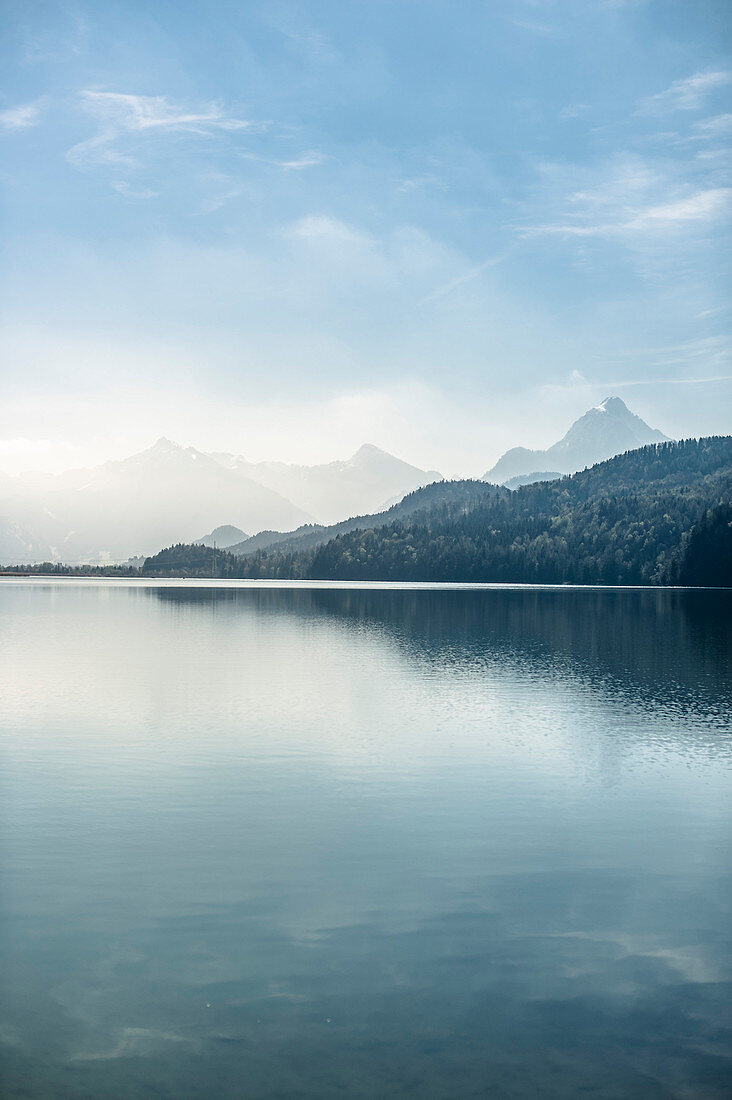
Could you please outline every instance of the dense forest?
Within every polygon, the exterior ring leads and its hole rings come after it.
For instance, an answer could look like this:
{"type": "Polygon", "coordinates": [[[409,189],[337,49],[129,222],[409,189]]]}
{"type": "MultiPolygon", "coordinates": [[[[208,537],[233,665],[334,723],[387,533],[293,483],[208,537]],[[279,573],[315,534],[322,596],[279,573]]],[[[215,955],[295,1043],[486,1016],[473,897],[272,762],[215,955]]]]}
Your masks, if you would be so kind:
{"type": "Polygon", "coordinates": [[[654,444],[618,456],[572,476],[488,495],[465,489],[476,482],[442,483],[436,500],[425,490],[417,490],[404,517],[370,524],[368,516],[356,521],[362,525],[339,533],[323,544],[294,550],[277,543],[245,558],[199,546],[176,545],[145,561],[143,575],[372,580],[475,581],[539,583],[730,585],[732,470],[732,436],[711,438],[654,444]]]}
{"type": "Polygon", "coordinates": [[[667,579],[674,584],[696,586],[710,583],[707,579],[713,577],[716,585],[732,587],[732,505],[728,502],[707,511],[682,541],[681,551],[671,565],[667,579]]]}
{"type": "Polygon", "coordinates": [[[89,564],[71,565],[58,562],[37,563],[18,565],[5,565],[0,568],[0,575],[80,576],[135,577],[140,576],[140,570],[133,566],[112,564],[97,566],[89,564]]]}

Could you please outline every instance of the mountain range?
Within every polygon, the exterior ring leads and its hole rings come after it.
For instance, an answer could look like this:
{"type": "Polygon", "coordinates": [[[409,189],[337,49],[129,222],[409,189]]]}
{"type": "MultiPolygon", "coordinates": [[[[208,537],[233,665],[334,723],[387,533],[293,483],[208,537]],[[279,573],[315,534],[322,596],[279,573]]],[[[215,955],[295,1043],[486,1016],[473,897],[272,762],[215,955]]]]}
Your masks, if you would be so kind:
{"type": "MultiPolygon", "coordinates": [[[[642,419],[631,412],[619,397],[607,399],[575,421],[563,438],[544,452],[518,447],[507,452],[481,480],[513,490],[532,483],[555,480],[567,473],[574,473],[607,458],[650,442],[668,442],[668,437],[646,424],[642,419]],[[540,465],[544,461],[554,463],[550,468],[540,465]],[[520,469],[521,473],[510,473],[511,468],[520,469]]],[[[369,517],[362,515],[325,526],[308,525],[286,533],[264,531],[238,544],[229,544],[230,553],[247,557],[263,549],[278,553],[293,553],[325,544],[331,538],[362,527],[366,517],[374,527],[404,519],[418,507],[423,508],[429,500],[431,508],[448,500],[449,493],[430,493],[412,493],[396,506],[369,517]]],[[[450,482],[451,491],[454,500],[456,482],[450,482]]],[[[475,491],[471,495],[471,503],[475,502],[475,491]]]]}
{"type": "Polygon", "coordinates": [[[422,470],[370,444],[364,444],[349,459],[311,466],[286,464],[281,462],[249,462],[244,457],[223,453],[213,453],[212,457],[228,468],[291,500],[322,524],[331,524],[352,515],[374,512],[414,489],[441,479],[442,475],[437,470],[422,470]]]}
{"type": "Polygon", "coordinates": [[[725,586],[732,583],[732,436],[654,443],[622,454],[571,475],[510,490],[481,481],[442,482],[415,491],[387,513],[359,518],[316,533],[316,542],[300,535],[247,554],[217,553],[203,546],[175,545],[144,561],[142,575],[361,581],[426,581],[617,585],[678,584],[725,586]]]}
{"type": "Polygon", "coordinates": [[[240,456],[205,453],[162,438],[150,448],[121,461],[111,461],[90,469],[76,469],[57,475],[30,473],[14,477],[0,475],[0,563],[41,561],[118,562],[153,552],[176,541],[210,540],[199,532],[211,531],[210,541],[229,546],[221,527],[236,528],[233,541],[241,541],[247,532],[269,529],[287,531],[306,523],[321,522],[374,510],[441,476],[438,472],[421,470],[371,445],[362,446],[349,460],[310,467],[273,463],[249,463],[240,456]]]}
{"type": "MultiPolygon", "coordinates": [[[[351,517],[388,513],[388,508],[418,488],[443,480],[439,471],[422,469],[367,443],[348,459],[310,466],[273,462],[251,462],[242,456],[223,452],[206,453],[162,438],[150,448],[128,458],[54,475],[30,472],[13,478],[0,473],[0,563],[43,561],[118,562],[156,552],[161,546],[197,541],[246,554],[293,539],[311,546],[326,539],[322,531],[344,530],[351,517]],[[259,532],[249,540],[244,532],[259,532]]],[[[577,420],[563,438],[545,451],[517,447],[507,452],[483,477],[485,482],[506,484],[511,489],[530,482],[549,480],[649,442],[665,441],[667,437],[630,412],[622,400],[612,396],[577,420]]]]}

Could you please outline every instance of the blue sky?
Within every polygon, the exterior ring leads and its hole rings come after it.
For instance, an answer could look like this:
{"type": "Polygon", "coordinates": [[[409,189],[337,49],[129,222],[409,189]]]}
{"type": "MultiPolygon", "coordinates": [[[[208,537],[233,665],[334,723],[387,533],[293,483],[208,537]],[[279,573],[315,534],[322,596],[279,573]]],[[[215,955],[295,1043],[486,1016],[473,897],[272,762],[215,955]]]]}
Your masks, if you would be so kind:
{"type": "Polygon", "coordinates": [[[729,288],[730,137],[732,133],[732,10],[726,0],[355,0],[272,2],[6,3],[0,107],[5,254],[2,294],[5,397],[0,415],[0,469],[57,468],[129,453],[164,434],[202,448],[233,449],[253,458],[317,461],[345,456],[366,440],[448,473],[481,473],[510,444],[547,445],[585,408],[616,392],[653,424],[678,437],[732,429],[729,288]]]}

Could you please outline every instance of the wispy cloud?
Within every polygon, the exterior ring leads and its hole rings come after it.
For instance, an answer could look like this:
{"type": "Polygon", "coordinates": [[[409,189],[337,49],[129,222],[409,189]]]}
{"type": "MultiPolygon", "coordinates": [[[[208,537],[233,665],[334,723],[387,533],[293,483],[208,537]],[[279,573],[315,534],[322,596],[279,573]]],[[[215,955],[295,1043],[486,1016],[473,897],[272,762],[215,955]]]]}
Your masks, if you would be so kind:
{"type": "MultiPolygon", "coordinates": [[[[572,370],[567,380],[563,381],[545,383],[540,390],[547,392],[568,392],[601,388],[608,391],[629,388],[652,386],[684,386],[713,385],[732,381],[732,373],[719,373],[710,375],[665,377],[656,376],[641,378],[600,378],[589,377],[577,370],[572,370]]],[[[666,366],[686,364],[691,365],[694,355],[671,360],[666,366]]],[[[639,349],[633,349],[633,359],[638,357],[639,349]]],[[[697,354],[701,356],[701,348],[697,354]]],[[[714,361],[708,365],[714,366],[714,361]]]]}
{"type": "Polygon", "coordinates": [[[232,200],[238,197],[242,192],[243,188],[238,186],[233,187],[214,195],[204,201],[200,208],[194,212],[192,216],[202,216],[213,213],[220,209],[232,200]]]}
{"type": "Polygon", "coordinates": [[[41,114],[41,108],[38,102],[19,105],[0,111],[0,129],[7,131],[21,130],[35,126],[40,122],[41,114]]]}
{"type": "Polygon", "coordinates": [[[370,243],[369,238],[338,219],[323,215],[311,215],[301,219],[292,226],[289,234],[302,240],[341,243],[354,243],[363,244],[370,243]]]}
{"type": "Polygon", "coordinates": [[[21,35],[23,42],[23,57],[28,64],[42,64],[46,62],[66,61],[81,54],[89,38],[90,26],[75,3],[65,3],[58,6],[61,19],[60,25],[46,13],[44,18],[34,21],[31,15],[31,9],[26,5],[21,35]]]}
{"type": "Polygon", "coordinates": [[[697,135],[713,138],[720,137],[732,133],[732,113],[726,113],[709,118],[695,123],[693,129],[697,135]]]}
{"type": "Polygon", "coordinates": [[[172,102],[163,96],[146,96],[124,93],[87,90],[80,95],[81,108],[99,121],[101,128],[95,136],[73,146],[67,153],[67,159],[73,166],[82,170],[108,164],[133,164],[134,158],[127,152],[120,152],[116,145],[125,139],[149,137],[156,134],[186,133],[203,136],[217,132],[261,131],[266,124],[256,123],[227,115],[218,103],[210,103],[201,108],[191,110],[172,102]]]}
{"type": "Polygon", "coordinates": [[[699,176],[699,167],[691,173],[687,161],[623,156],[580,172],[565,165],[542,165],[540,174],[546,217],[537,223],[517,226],[517,231],[522,238],[546,235],[582,238],[600,237],[633,239],[639,241],[641,237],[690,230],[696,224],[721,222],[728,213],[732,198],[732,188],[718,185],[714,172],[707,173],[705,180],[699,176]]]}
{"type": "Polygon", "coordinates": [[[653,385],[686,386],[723,384],[732,381],[732,343],[728,335],[719,333],[661,346],[645,346],[641,343],[625,348],[617,348],[610,351],[606,348],[594,356],[595,369],[589,377],[576,371],[564,382],[551,384],[565,388],[598,386],[604,389],[653,385]]]}
{"type": "Polygon", "coordinates": [[[397,187],[397,191],[406,193],[427,188],[433,188],[439,191],[444,191],[448,190],[447,183],[435,174],[429,173],[410,177],[401,178],[396,181],[397,187]]]}
{"type": "Polygon", "coordinates": [[[717,188],[701,191],[678,201],[649,207],[640,211],[622,227],[629,229],[651,229],[657,227],[668,227],[680,223],[704,220],[715,220],[729,211],[732,188],[717,188]]]}
{"type": "Polygon", "coordinates": [[[667,378],[626,379],[621,381],[616,379],[588,382],[588,386],[599,387],[610,390],[648,386],[690,386],[725,383],[732,380],[732,374],[705,377],[667,378]]]}
{"type": "Polygon", "coordinates": [[[141,131],[159,129],[205,133],[212,129],[239,130],[252,128],[252,122],[226,116],[218,104],[210,104],[205,109],[196,111],[186,110],[162,96],[148,96],[87,90],[81,96],[83,106],[90,113],[110,124],[125,130],[141,131]]]}
{"type": "Polygon", "coordinates": [[[503,254],[484,261],[445,283],[421,299],[421,304],[426,304],[443,297],[467,283],[479,278],[484,271],[499,264],[506,258],[503,254]]]}
{"type": "Polygon", "coordinates": [[[292,11],[287,11],[283,6],[271,4],[263,8],[262,16],[271,27],[284,36],[293,50],[301,54],[313,65],[329,65],[338,61],[340,56],[332,41],[323,31],[299,22],[292,11]]]}
{"type": "Polygon", "coordinates": [[[681,110],[699,110],[703,105],[708,95],[732,82],[732,72],[721,70],[700,72],[674,82],[665,90],[641,101],[636,114],[658,115],[681,110]]]}
{"type": "Polygon", "coordinates": [[[687,223],[716,220],[725,215],[730,208],[732,188],[720,188],[699,192],[679,201],[637,209],[631,216],[617,220],[595,222],[587,220],[522,227],[519,232],[521,236],[528,237],[543,235],[552,235],[572,237],[606,237],[624,235],[635,231],[644,232],[681,228],[687,223]]]}
{"type": "Polygon", "coordinates": [[[124,181],[113,181],[111,185],[114,190],[124,197],[133,200],[146,200],[157,197],[159,193],[149,188],[136,189],[128,183],[124,181]]]}
{"type": "Polygon", "coordinates": [[[277,159],[252,153],[242,153],[242,158],[292,171],[298,171],[323,164],[329,158],[324,154],[311,150],[287,159],[277,159]]]}
{"type": "Polygon", "coordinates": [[[567,105],[561,109],[559,114],[560,120],[565,121],[579,118],[584,116],[589,113],[592,109],[590,105],[582,103],[576,103],[567,105]]]}
{"type": "Polygon", "coordinates": [[[558,28],[551,25],[528,20],[516,19],[510,19],[509,22],[518,28],[545,38],[555,39],[564,37],[563,32],[558,28]]]}
{"type": "Polygon", "coordinates": [[[732,361],[732,342],[726,334],[708,336],[676,343],[666,346],[636,347],[625,352],[616,352],[614,358],[620,364],[629,360],[636,362],[640,355],[648,367],[655,368],[685,367],[696,372],[692,375],[687,377],[689,382],[705,378],[712,370],[714,374],[708,381],[725,380],[732,361]]]}
{"type": "Polygon", "coordinates": [[[711,317],[726,313],[732,310],[732,304],[726,304],[724,305],[718,306],[701,311],[696,315],[698,320],[699,319],[711,317]]]}
{"type": "Polygon", "coordinates": [[[288,170],[298,171],[306,168],[319,166],[327,159],[323,154],[313,151],[302,154],[289,160],[275,161],[270,162],[288,170]]]}
{"type": "Polygon", "coordinates": [[[115,131],[108,130],[73,146],[66,153],[66,161],[81,172],[105,166],[118,168],[123,167],[131,168],[136,166],[136,160],[134,156],[120,151],[115,144],[119,134],[115,131]]]}

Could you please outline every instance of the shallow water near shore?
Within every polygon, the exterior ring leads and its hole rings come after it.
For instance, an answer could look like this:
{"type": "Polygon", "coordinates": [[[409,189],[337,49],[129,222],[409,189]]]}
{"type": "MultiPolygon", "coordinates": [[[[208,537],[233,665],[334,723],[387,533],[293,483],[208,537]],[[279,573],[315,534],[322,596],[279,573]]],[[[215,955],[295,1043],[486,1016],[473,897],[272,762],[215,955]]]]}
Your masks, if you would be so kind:
{"type": "Polygon", "coordinates": [[[732,1068],[732,686],[729,673],[732,591],[146,583],[0,580],[0,958],[0,1094],[5,1098],[117,1100],[320,1097],[710,1098],[728,1097],[732,1068]]]}

